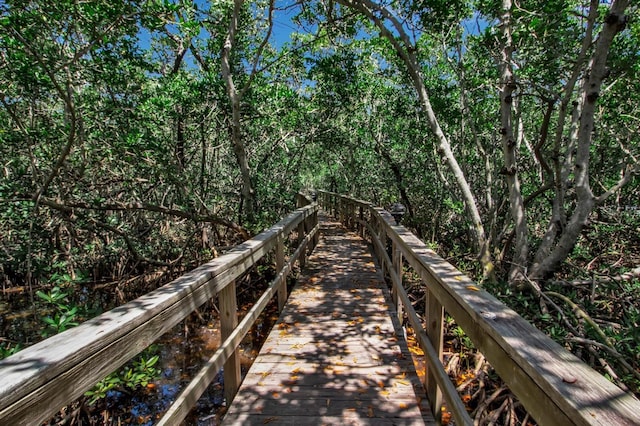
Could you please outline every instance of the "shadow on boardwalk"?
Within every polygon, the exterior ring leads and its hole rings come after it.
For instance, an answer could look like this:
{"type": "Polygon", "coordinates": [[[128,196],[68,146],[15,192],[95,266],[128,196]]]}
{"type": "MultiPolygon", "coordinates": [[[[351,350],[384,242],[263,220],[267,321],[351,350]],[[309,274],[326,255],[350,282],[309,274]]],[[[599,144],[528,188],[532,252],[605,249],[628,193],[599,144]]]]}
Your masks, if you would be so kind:
{"type": "Polygon", "coordinates": [[[222,424],[334,425],[418,425],[433,422],[423,390],[416,375],[406,343],[388,300],[388,291],[364,242],[355,234],[350,232],[321,215],[321,241],[310,258],[278,321],[244,380],[222,424]]]}

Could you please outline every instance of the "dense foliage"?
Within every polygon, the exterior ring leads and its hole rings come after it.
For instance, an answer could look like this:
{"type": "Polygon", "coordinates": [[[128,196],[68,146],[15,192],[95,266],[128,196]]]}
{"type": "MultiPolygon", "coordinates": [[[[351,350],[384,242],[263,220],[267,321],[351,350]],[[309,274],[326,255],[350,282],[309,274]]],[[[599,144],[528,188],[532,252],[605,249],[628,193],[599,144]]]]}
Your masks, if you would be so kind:
{"type": "Polygon", "coordinates": [[[406,224],[459,267],[486,283],[556,338],[600,367],[616,382],[637,392],[640,385],[639,321],[640,201],[640,9],[626,0],[599,1],[396,1],[348,0],[300,2],[236,1],[209,2],[102,0],[88,2],[11,0],[0,3],[0,278],[4,289],[36,289],[86,280],[98,284],[153,273],[176,274],[265,227],[293,206],[293,194],[300,189],[323,188],[386,205],[398,201],[407,206],[406,224]]]}

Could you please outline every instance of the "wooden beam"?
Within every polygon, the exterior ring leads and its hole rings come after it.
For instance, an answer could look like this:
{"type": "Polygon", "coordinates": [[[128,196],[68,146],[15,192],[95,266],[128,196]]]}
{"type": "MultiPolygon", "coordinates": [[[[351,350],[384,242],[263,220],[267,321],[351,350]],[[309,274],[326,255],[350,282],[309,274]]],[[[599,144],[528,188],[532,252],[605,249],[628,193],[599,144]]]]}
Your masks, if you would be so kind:
{"type": "Polygon", "coordinates": [[[203,265],[162,287],[135,300],[103,314],[76,327],[25,349],[12,356],[0,361],[0,424],[29,425],[46,421],[62,407],[80,396],[97,382],[129,360],[201,305],[221,291],[274,247],[276,235],[289,232],[318,210],[315,204],[295,211],[266,231],[238,246],[230,252],[203,265]]]}
{"type": "MultiPolygon", "coordinates": [[[[388,237],[398,246],[406,260],[423,278],[429,291],[465,332],[539,424],[616,425],[640,425],[640,401],[632,395],[623,391],[533,326],[431,250],[413,234],[401,226],[392,226],[393,221],[387,211],[379,208],[370,208],[371,222],[380,224],[388,237]]],[[[383,267],[391,262],[381,260],[383,267]]]]}
{"type": "Polygon", "coordinates": [[[398,295],[398,289],[403,287],[403,275],[402,254],[395,244],[392,243],[392,263],[391,267],[394,271],[397,277],[397,281],[393,281],[391,294],[396,309],[398,321],[402,324],[403,322],[403,305],[398,295]]]}
{"type": "MultiPolygon", "coordinates": [[[[196,375],[172,405],[157,425],[162,426],[179,424],[188,414],[199,398],[213,380],[220,369],[226,361],[235,351],[257,319],[261,314],[273,296],[278,290],[280,286],[285,285],[286,276],[290,273],[295,263],[302,254],[304,245],[300,245],[276,277],[270,284],[268,288],[230,334],[228,338],[223,341],[218,349],[196,375]]],[[[305,243],[309,241],[319,229],[318,225],[306,236],[305,243]]]]}
{"type": "Polygon", "coordinates": [[[440,257],[410,232],[405,229],[398,232],[391,232],[390,237],[399,244],[406,258],[418,273],[426,272],[430,278],[426,286],[467,334],[539,424],[567,424],[634,425],[640,423],[640,403],[636,398],[620,389],[518,315],[440,257]]]}
{"type": "MultiPolygon", "coordinates": [[[[221,330],[221,340],[224,341],[230,337],[238,323],[238,319],[236,289],[235,280],[218,294],[221,330]]],[[[241,382],[239,349],[236,347],[229,356],[224,365],[224,393],[227,406],[230,406],[241,382]]]]}
{"type": "MultiPolygon", "coordinates": [[[[280,273],[284,267],[285,258],[284,257],[284,244],[282,236],[278,238],[275,251],[275,261],[276,273],[280,273]]],[[[279,312],[282,311],[287,299],[287,293],[286,278],[285,280],[285,285],[280,286],[278,293],[278,308],[279,312]]]]}
{"type": "MultiPolygon", "coordinates": [[[[429,340],[434,348],[439,361],[442,363],[443,359],[443,333],[444,329],[443,325],[444,309],[438,300],[429,290],[427,285],[425,305],[426,331],[429,340]]],[[[430,405],[437,423],[441,423],[442,417],[442,393],[437,384],[436,376],[429,366],[427,368],[425,379],[425,387],[430,405]]],[[[427,283],[423,277],[423,283],[427,283]]],[[[426,365],[429,365],[427,361],[426,365]]]]}

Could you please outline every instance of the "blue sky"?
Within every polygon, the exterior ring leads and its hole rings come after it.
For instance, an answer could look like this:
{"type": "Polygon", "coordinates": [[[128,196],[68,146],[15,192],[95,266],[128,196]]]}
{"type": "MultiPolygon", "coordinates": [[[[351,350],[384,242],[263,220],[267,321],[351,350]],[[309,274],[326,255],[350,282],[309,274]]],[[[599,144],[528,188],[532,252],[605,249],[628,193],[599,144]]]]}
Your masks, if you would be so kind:
{"type": "MultiPolygon", "coordinates": [[[[276,0],[275,7],[273,14],[273,27],[270,41],[276,49],[281,49],[285,43],[289,42],[291,34],[295,32],[304,32],[306,29],[301,28],[292,20],[300,11],[300,7],[299,3],[288,0],[276,0]]],[[[478,30],[483,31],[489,23],[474,16],[462,23],[466,34],[477,34],[478,30]]],[[[139,35],[139,46],[144,50],[149,49],[151,41],[151,35],[146,29],[141,29],[139,35]]],[[[210,9],[210,2],[206,0],[195,0],[196,7],[204,14],[210,9]]],[[[190,51],[185,55],[184,62],[187,67],[194,68],[198,67],[197,63],[190,51]]],[[[207,30],[202,29],[199,36],[200,39],[205,39],[210,36],[207,30]]],[[[166,25],[171,31],[173,25],[166,25]]],[[[314,31],[314,27],[306,30],[314,31]]],[[[204,15],[199,18],[203,19],[204,15]]]]}
{"type": "MultiPolygon", "coordinates": [[[[290,37],[291,33],[301,30],[292,22],[292,18],[298,13],[299,9],[295,2],[287,1],[278,1],[276,4],[276,9],[273,14],[273,27],[270,41],[277,49],[281,49],[285,43],[290,41],[290,37]]],[[[147,50],[151,47],[152,34],[147,29],[141,28],[138,34],[139,41],[138,44],[142,50],[147,50]]],[[[197,64],[190,51],[186,53],[184,60],[188,67],[197,67],[197,64]]],[[[210,2],[203,0],[196,0],[195,4],[200,11],[208,11],[210,2]]],[[[204,39],[211,35],[203,28],[200,33],[199,38],[204,39]]],[[[165,26],[170,30],[175,29],[174,24],[165,26]]]]}

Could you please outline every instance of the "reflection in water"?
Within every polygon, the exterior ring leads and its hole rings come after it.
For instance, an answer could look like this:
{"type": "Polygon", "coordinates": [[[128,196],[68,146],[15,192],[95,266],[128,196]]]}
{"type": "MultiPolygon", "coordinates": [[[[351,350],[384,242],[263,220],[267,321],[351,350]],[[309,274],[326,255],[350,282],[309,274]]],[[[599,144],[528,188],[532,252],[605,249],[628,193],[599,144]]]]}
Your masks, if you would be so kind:
{"type": "MultiPolygon", "coordinates": [[[[161,371],[161,375],[144,389],[135,391],[109,391],[100,408],[104,425],[130,424],[150,426],[156,423],[194,376],[220,345],[220,328],[217,320],[211,320],[205,325],[197,324],[202,322],[202,318],[193,320],[197,323],[182,323],[156,341],[160,358],[157,366],[161,371]]],[[[217,425],[225,409],[223,371],[221,370],[199,400],[185,421],[186,425],[208,426],[217,425]]],[[[263,343],[270,329],[277,319],[277,303],[272,301],[241,344],[241,374],[245,375],[263,343]]],[[[248,305],[240,308],[241,316],[252,306],[248,305]]]]}
{"type": "MultiPolygon", "coordinates": [[[[132,390],[128,388],[109,391],[104,399],[98,401],[92,406],[84,405],[79,416],[87,423],[93,425],[154,425],[203,365],[220,346],[220,332],[216,311],[206,303],[198,314],[193,314],[155,342],[159,359],[157,367],[161,372],[160,376],[145,388],[132,390]]],[[[27,291],[21,291],[14,294],[0,293],[0,336],[8,342],[20,342],[23,347],[42,340],[40,331],[43,327],[41,317],[51,311],[41,302],[34,311],[27,291]]],[[[223,376],[220,371],[183,424],[203,426],[216,425],[225,408],[223,376]]],[[[69,305],[82,306],[85,313],[77,319],[81,321],[111,309],[118,304],[112,288],[92,288],[83,286],[75,289],[65,288],[69,296],[69,305]]],[[[277,317],[277,302],[273,299],[240,346],[242,371],[244,377],[277,317]]],[[[249,309],[275,275],[271,269],[264,269],[261,277],[253,277],[247,280],[244,291],[239,293],[240,319],[249,309]]],[[[50,424],[57,424],[61,420],[60,413],[51,420],[50,424]]]]}

